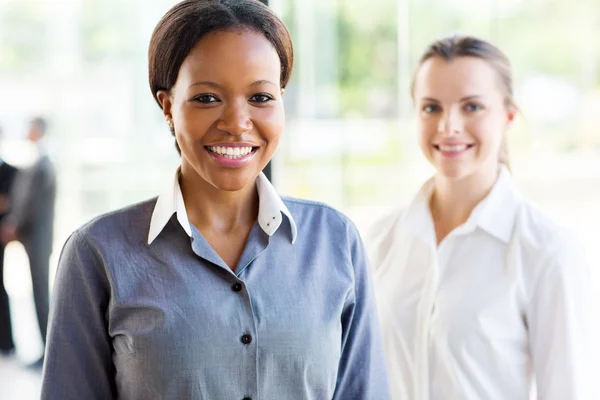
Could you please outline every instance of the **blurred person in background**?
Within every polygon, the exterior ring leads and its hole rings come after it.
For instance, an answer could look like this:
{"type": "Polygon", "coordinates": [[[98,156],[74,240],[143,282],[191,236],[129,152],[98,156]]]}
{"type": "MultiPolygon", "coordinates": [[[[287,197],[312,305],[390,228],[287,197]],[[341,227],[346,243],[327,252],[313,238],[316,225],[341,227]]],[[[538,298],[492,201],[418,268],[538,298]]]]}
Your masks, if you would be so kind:
{"type": "Polygon", "coordinates": [[[511,66],[506,56],[491,43],[472,37],[455,36],[435,42],[424,53],[413,81],[412,94],[417,111],[421,151],[437,171],[423,186],[408,208],[382,219],[365,239],[375,272],[375,282],[393,399],[482,400],[529,399],[533,388],[537,386],[537,398],[547,400],[595,400],[591,377],[596,338],[591,336],[590,272],[578,243],[520,194],[509,172],[505,137],[517,113],[513,94],[511,66]]]}
{"type": "Polygon", "coordinates": [[[372,284],[362,242],[354,225],[338,211],[320,203],[280,197],[262,171],[274,154],[286,124],[282,97],[291,73],[294,57],[288,29],[270,9],[256,0],[186,0],[174,6],[157,24],[149,45],[149,75],[152,94],[160,106],[181,155],[181,164],[160,196],[97,218],[72,234],[62,251],[55,280],[42,391],[42,399],[292,399],[387,400],[390,397],[372,284]]]}
{"type": "MultiPolygon", "coordinates": [[[[46,343],[46,337],[49,307],[49,260],[52,250],[55,200],[56,194],[56,178],[54,166],[47,153],[47,123],[44,118],[36,117],[31,120],[28,132],[27,139],[37,147],[38,157],[33,165],[20,171],[16,176],[11,196],[12,202],[10,211],[3,220],[0,229],[0,237],[4,244],[15,239],[23,245],[29,260],[35,306],[42,342],[46,343]]],[[[30,367],[41,368],[44,360],[43,355],[39,360],[30,367]]]]}
{"type": "MultiPolygon", "coordinates": [[[[12,334],[12,327],[10,315],[9,301],[4,282],[4,258],[5,242],[0,240],[0,355],[7,356],[13,354],[15,349],[12,334]]],[[[0,226],[10,210],[10,194],[14,179],[17,169],[3,160],[0,151],[0,226]]],[[[2,146],[3,134],[1,126],[0,129],[0,146],[2,146]]]]}

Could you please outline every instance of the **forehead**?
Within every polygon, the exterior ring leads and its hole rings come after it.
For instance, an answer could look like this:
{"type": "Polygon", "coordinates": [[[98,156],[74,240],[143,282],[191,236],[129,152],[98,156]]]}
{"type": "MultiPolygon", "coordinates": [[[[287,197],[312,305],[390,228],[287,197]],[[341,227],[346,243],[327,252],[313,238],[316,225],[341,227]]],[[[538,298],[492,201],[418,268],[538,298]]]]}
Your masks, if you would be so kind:
{"type": "Polygon", "coordinates": [[[281,70],[279,57],[274,47],[264,35],[251,30],[236,30],[234,31],[218,31],[207,34],[194,46],[182,64],[179,72],[181,80],[204,80],[213,81],[217,83],[230,80],[242,80],[246,78],[254,80],[270,80],[278,84],[281,70]]]}
{"type": "Polygon", "coordinates": [[[417,99],[421,97],[448,98],[461,97],[472,95],[484,95],[502,94],[497,73],[488,61],[475,57],[457,57],[449,62],[439,57],[433,57],[424,62],[419,69],[415,79],[415,95],[417,99]]]}

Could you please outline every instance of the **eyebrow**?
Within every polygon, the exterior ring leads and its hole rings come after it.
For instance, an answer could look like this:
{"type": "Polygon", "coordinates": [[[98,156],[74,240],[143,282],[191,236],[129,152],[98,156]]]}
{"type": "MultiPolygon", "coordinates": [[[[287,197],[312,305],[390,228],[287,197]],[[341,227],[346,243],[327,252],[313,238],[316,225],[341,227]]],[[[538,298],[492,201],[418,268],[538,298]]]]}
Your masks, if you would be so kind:
{"type": "MultiPolygon", "coordinates": [[[[189,86],[189,88],[200,85],[211,86],[219,89],[223,89],[223,87],[217,83],[216,82],[208,81],[200,81],[194,83],[189,86]]],[[[269,84],[274,86],[276,87],[278,86],[274,83],[268,80],[259,80],[254,82],[249,86],[252,87],[259,86],[265,84],[269,84]]]]}
{"type": "Polygon", "coordinates": [[[462,102],[470,100],[478,99],[483,97],[480,95],[469,95],[471,96],[462,97],[460,101],[462,102]]]}
{"type": "Polygon", "coordinates": [[[259,86],[265,84],[269,84],[274,86],[277,87],[278,85],[268,80],[259,80],[250,85],[253,87],[255,86],[259,86]]]}
{"type": "MultiPolygon", "coordinates": [[[[460,102],[463,102],[479,98],[483,97],[480,95],[469,95],[471,96],[466,96],[460,99],[460,102]]],[[[428,101],[430,102],[439,103],[439,100],[429,97],[423,97],[422,96],[421,101],[428,101]]]]}
{"type": "Polygon", "coordinates": [[[202,85],[206,86],[210,86],[218,88],[222,88],[221,85],[211,81],[198,81],[200,82],[196,82],[190,85],[189,88],[196,86],[202,85]]]}

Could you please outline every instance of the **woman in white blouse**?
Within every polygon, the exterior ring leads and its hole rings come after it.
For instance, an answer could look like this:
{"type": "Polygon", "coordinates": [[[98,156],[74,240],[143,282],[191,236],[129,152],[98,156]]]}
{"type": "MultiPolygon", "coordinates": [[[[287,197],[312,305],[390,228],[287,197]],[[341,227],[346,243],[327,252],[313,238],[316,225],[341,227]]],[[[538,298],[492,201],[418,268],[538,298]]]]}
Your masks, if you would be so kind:
{"type": "Polygon", "coordinates": [[[520,194],[511,177],[506,161],[505,136],[517,112],[512,93],[511,66],[505,55],[492,44],[476,38],[455,36],[434,42],[423,55],[413,81],[412,94],[417,109],[420,149],[436,170],[435,176],[425,183],[408,208],[382,219],[366,238],[376,276],[376,289],[393,397],[398,400],[523,400],[531,398],[537,385],[537,399],[569,400],[592,399],[588,359],[592,353],[589,326],[589,275],[581,252],[567,234],[520,194]]]}

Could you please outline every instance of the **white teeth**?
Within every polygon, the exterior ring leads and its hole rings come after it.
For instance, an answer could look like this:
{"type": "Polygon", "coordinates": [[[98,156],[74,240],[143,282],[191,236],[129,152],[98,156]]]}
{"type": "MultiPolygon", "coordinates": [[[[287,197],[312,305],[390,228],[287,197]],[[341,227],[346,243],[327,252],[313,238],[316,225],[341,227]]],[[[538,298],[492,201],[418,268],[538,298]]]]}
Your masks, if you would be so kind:
{"type": "Polygon", "coordinates": [[[234,147],[212,146],[207,146],[210,151],[225,157],[231,159],[239,158],[248,154],[252,152],[252,147],[234,147]]]}
{"type": "Polygon", "coordinates": [[[459,152],[463,151],[467,149],[468,145],[464,144],[460,144],[462,145],[438,145],[438,146],[441,151],[448,152],[459,152]]]}

